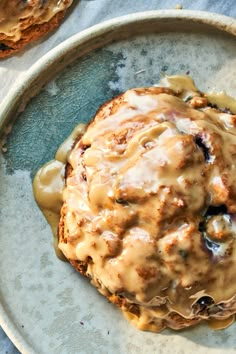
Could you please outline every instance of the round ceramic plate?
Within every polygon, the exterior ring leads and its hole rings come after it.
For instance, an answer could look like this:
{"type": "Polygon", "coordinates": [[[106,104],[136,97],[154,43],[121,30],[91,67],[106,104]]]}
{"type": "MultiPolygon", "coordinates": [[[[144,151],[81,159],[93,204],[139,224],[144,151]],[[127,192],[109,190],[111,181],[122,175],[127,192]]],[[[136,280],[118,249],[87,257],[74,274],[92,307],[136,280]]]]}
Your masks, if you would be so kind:
{"type": "Polygon", "coordinates": [[[66,41],[42,58],[15,86],[1,106],[0,131],[4,132],[18,112],[23,111],[15,121],[7,141],[7,151],[0,158],[0,247],[1,251],[0,274],[0,307],[1,325],[22,353],[54,354],[97,353],[170,353],[174,354],[193,353],[235,353],[235,325],[225,330],[214,332],[205,325],[179,332],[166,330],[160,334],[139,331],[126,321],[119,310],[103,297],[68,264],[58,260],[54,253],[50,228],[35,203],[32,192],[32,178],[39,167],[45,162],[52,159],[57,148],[78,122],[88,122],[102,103],[128,88],[140,86],[149,86],[158,82],[162,74],[191,74],[200,90],[221,89],[236,97],[236,21],[226,17],[207,13],[172,10],[137,14],[109,21],[82,32],[66,41]]]}

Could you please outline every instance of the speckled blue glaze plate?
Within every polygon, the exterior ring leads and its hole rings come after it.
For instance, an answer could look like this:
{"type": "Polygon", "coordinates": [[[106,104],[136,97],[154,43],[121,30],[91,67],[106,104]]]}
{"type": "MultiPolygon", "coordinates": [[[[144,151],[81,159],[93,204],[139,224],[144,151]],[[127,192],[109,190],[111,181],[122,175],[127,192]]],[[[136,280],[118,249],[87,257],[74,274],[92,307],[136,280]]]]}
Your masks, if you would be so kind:
{"type": "Polygon", "coordinates": [[[187,72],[194,78],[198,87],[203,90],[216,89],[225,91],[236,97],[236,20],[215,14],[187,11],[169,10],[136,14],[109,21],[79,33],[57,47],[38,62],[24,75],[1,105],[0,131],[3,135],[12,124],[11,132],[5,141],[7,150],[0,158],[0,247],[1,251],[0,272],[0,323],[22,353],[54,354],[97,353],[171,353],[175,354],[194,353],[236,353],[235,325],[225,330],[214,332],[204,325],[186,331],[172,332],[167,330],[159,334],[138,331],[125,320],[120,311],[110,304],[84,279],[69,265],[58,260],[54,253],[50,228],[35,203],[32,192],[32,178],[39,167],[45,162],[52,159],[58,146],[79,122],[87,122],[95,113],[99,105],[128,88],[140,86],[149,86],[158,82],[162,71],[168,74],[183,74],[187,72]]]}

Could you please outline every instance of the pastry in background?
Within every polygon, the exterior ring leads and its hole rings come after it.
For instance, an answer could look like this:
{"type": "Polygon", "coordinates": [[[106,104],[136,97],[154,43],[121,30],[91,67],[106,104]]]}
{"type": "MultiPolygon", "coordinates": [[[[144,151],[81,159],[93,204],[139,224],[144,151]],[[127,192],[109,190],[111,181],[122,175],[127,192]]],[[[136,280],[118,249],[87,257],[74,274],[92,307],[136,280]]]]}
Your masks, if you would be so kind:
{"type": "Polygon", "coordinates": [[[2,0],[0,3],[0,58],[5,58],[19,51],[27,44],[45,35],[59,26],[68,8],[72,4],[73,0],[2,0]]]}

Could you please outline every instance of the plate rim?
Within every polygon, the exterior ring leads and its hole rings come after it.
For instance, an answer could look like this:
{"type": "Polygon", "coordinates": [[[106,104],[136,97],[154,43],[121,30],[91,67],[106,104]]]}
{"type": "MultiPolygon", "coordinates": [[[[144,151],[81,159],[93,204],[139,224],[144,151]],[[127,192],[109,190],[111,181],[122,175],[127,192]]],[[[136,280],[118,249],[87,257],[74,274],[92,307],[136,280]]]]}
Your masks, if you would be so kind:
{"type": "MultiPolygon", "coordinates": [[[[23,111],[30,99],[34,97],[51,78],[44,80],[43,84],[37,82],[42,74],[52,67],[57,59],[76,48],[85,46],[87,42],[96,36],[101,36],[113,30],[139,22],[152,20],[156,21],[161,20],[170,21],[174,19],[185,21],[193,21],[199,24],[207,24],[214,28],[232,35],[236,37],[236,19],[231,17],[211,12],[190,10],[155,10],[151,11],[139,12],[118,17],[100,23],[86,29],[73,35],[52,49],[38,60],[25,72],[21,75],[0,105],[0,137],[8,134],[7,124],[11,123],[13,111],[16,115],[23,111]],[[30,88],[33,88],[32,92],[24,101],[24,97],[30,88]]],[[[0,301],[0,325],[4,331],[17,348],[23,354],[37,353],[17,327],[15,322],[11,319],[11,315],[4,307],[2,301],[0,301]]],[[[86,53],[78,54],[77,58],[82,57],[86,53]]],[[[57,73],[69,64],[67,62],[57,73]]],[[[95,50],[93,46],[87,53],[95,50]]],[[[99,47],[102,47],[106,44],[102,43],[99,47]]]]}
{"type": "MultiPolygon", "coordinates": [[[[142,12],[138,12],[118,17],[99,23],[73,35],[53,48],[39,59],[26,71],[19,76],[14,85],[7,94],[0,105],[0,138],[8,134],[9,130],[8,126],[11,121],[11,117],[14,115],[16,116],[23,111],[29,100],[34,97],[47,82],[51,80],[51,76],[40,85],[37,82],[38,77],[45,71],[49,72],[49,70],[60,56],[62,59],[65,54],[80,46],[84,46],[90,40],[95,37],[100,37],[110,31],[114,31],[125,26],[139,22],[155,20],[164,21],[173,20],[192,21],[195,23],[208,25],[214,29],[236,36],[236,19],[216,13],[204,11],[186,10],[180,10],[174,9],[172,10],[155,10],[142,12]],[[28,94],[26,99],[25,95],[28,88],[28,94]]],[[[60,72],[62,68],[54,71],[54,75],[60,72]]],[[[81,57],[86,53],[78,54],[77,58],[81,57]]],[[[103,42],[97,48],[104,46],[103,42]]]]}

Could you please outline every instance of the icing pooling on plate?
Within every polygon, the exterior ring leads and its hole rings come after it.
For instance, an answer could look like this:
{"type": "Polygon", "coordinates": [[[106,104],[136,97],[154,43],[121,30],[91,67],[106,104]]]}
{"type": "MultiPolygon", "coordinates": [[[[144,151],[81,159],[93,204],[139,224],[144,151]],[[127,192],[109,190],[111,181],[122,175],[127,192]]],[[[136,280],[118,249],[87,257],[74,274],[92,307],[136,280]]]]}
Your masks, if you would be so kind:
{"type": "MultiPolygon", "coordinates": [[[[186,99],[199,96],[199,91],[195,85],[192,79],[188,76],[183,76],[178,75],[174,76],[164,76],[159,85],[158,86],[168,87],[169,88],[176,92],[179,92],[179,97],[186,99]]],[[[230,110],[234,114],[236,114],[236,100],[228,95],[224,92],[216,92],[212,91],[204,94],[204,96],[208,99],[210,103],[222,109],[226,109],[230,110]]]]}
{"type": "MultiPolygon", "coordinates": [[[[164,327],[162,319],[174,329],[175,324],[168,315],[173,313],[182,315],[187,321],[194,321],[193,305],[198,313],[198,320],[207,317],[206,313],[199,313],[203,310],[194,306],[200,298],[211,296],[216,305],[222,301],[220,287],[211,287],[206,277],[203,291],[196,285],[202,277],[202,273],[208,275],[211,270],[206,249],[202,250],[198,243],[203,241],[194,223],[201,222],[199,215],[196,220],[182,221],[168,234],[162,224],[159,229],[160,237],[157,248],[152,236],[156,229],[150,217],[157,206],[155,197],[159,181],[153,177],[158,169],[159,180],[164,179],[165,185],[158,199],[168,206],[167,216],[174,217],[175,210],[183,210],[190,205],[196,212],[205,207],[206,201],[201,187],[204,183],[208,170],[205,166],[206,153],[202,151],[202,142],[195,143],[192,136],[204,132],[208,124],[212,124],[215,137],[221,131],[225,146],[224,154],[230,160],[235,132],[231,114],[204,107],[204,100],[208,97],[199,97],[199,93],[188,77],[174,77],[167,79],[167,85],[185,99],[189,101],[189,108],[177,97],[164,93],[156,95],[156,88],[130,90],[125,93],[123,103],[117,112],[104,119],[97,118],[89,127],[82,139],[82,145],[79,141],[67,159],[76,173],[67,178],[67,186],[64,191],[65,226],[69,235],[66,243],[60,242],[59,246],[68,259],[86,261],[89,256],[95,262],[89,263],[87,272],[93,279],[93,283],[103,292],[119,294],[139,306],[140,313],[137,319],[134,315],[132,319],[140,329],[160,330],[164,327]],[[162,267],[159,259],[152,259],[155,249],[161,251],[163,260],[167,265],[168,284],[156,273],[156,264],[162,267]],[[122,124],[127,124],[130,136],[119,134],[122,124]],[[141,214],[145,226],[137,227],[137,213],[141,214]],[[171,186],[176,185],[181,197],[172,196],[171,186]],[[82,154],[86,168],[86,180],[81,179],[85,167],[79,163],[82,154]],[[141,127],[139,133],[132,137],[133,124],[141,127]],[[203,111],[191,110],[191,104],[203,107],[203,111]],[[172,124],[170,117],[165,117],[171,111],[177,127],[172,124]],[[156,313],[161,320],[151,325],[156,313]],[[186,167],[186,175],[179,174],[179,170],[186,167]],[[179,285],[177,269],[183,276],[179,285]],[[150,117],[150,125],[143,121],[144,117],[150,117]],[[159,125],[151,124],[157,115],[159,125]],[[146,194],[153,195],[145,205],[146,194]],[[88,200],[86,199],[88,182],[90,185],[88,200]],[[156,297],[157,279],[160,295],[156,297]],[[189,266],[187,259],[192,251],[192,257],[189,266]],[[136,202],[142,200],[141,211],[136,202]],[[169,252],[173,246],[178,252],[169,252]],[[205,113],[210,121],[205,122],[205,113]],[[192,137],[185,135],[191,131],[192,137]],[[201,270],[197,269],[201,260],[201,270]],[[168,204],[168,199],[172,200],[172,204],[168,204]],[[116,135],[112,139],[109,134],[116,135]],[[119,232],[125,232],[120,237],[119,232]],[[121,224],[123,229],[119,230],[121,224]],[[139,158],[145,155],[144,159],[139,158]]],[[[224,202],[225,187],[219,171],[213,170],[212,181],[207,187],[214,196],[212,203],[216,205],[224,202]]],[[[210,135],[205,140],[205,148],[211,152],[213,163],[218,157],[218,151],[210,135]]],[[[224,306],[234,306],[235,288],[224,289],[224,306]]],[[[223,254],[231,249],[232,242],[226,241],[223,254]]],[[[233,202],[227,206],[231,213],[235,213],[233,202]]],[[[213,257],[223,256],[216,249],[213,257]]],[[[228,311],[223,317],[228,318],[232,314],[228,311]]],[[[223,259],[222,263],[225,268],[227,260],[223,259]]],[[[215,313],[211,315],[217,317],[215,313]]]]}
{"type": "Polygon", "coordinates": [[[62,204],[62,195],[64,186],[65,166],[67,159],[67,157],[70,152],[76,138],[84,133],[85,129],[85,124],[78,124],[70,135],[59,148],[55,156],[55,159],[43,165],[37,173],[34,179],[33,186],[34,195],[37,202],[44,215],[51,227],[53,233],[54,239],[54,245],[55,251],[57,255],[60,259],[65,260],[64,256],[58,247],[58,226],[60,218],[60,211],[62,204]]]}

